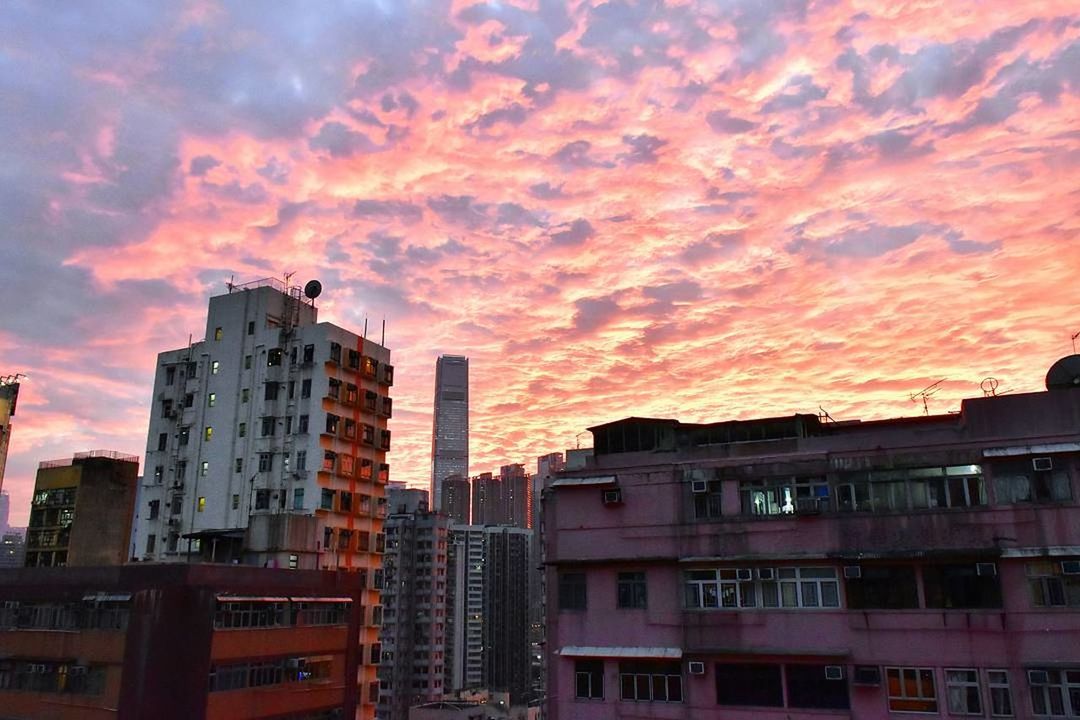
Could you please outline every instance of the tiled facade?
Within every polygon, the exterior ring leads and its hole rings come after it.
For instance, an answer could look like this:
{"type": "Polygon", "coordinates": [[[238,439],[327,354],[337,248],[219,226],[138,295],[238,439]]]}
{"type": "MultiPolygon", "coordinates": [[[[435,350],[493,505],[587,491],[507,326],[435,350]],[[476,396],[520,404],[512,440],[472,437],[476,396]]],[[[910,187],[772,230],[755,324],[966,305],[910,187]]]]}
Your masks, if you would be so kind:
{"type": "Polygon", "coordinates": [[[554,720],[641,717],[788,720],[827,717],[878,718],[910,714],[1027,717],[1080,717],[1080,390],[1055,391],[967,400],[958,414],[880,422],[822,423],[815,415],[698,425],[634,418],[593,428],[596,456],[585,469],[564,472],[544,495],[547,578],[548,717],[554,720]]]}

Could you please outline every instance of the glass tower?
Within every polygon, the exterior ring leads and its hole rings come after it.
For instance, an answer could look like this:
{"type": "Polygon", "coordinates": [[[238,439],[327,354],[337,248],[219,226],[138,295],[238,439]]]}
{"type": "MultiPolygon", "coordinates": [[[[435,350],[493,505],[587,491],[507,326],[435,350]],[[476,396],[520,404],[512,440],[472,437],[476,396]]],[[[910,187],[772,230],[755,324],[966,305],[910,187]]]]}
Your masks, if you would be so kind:
{"type": "Polygon", "coordinates": [[[434,417],[432,443],[432,464],[431,491],[432,505],[437,510],[444,510],[443,481],[450,476],[468,477],[469,425],[468,358],[463,356],[443,355],[437,359],[434,404],[434,417]]]}

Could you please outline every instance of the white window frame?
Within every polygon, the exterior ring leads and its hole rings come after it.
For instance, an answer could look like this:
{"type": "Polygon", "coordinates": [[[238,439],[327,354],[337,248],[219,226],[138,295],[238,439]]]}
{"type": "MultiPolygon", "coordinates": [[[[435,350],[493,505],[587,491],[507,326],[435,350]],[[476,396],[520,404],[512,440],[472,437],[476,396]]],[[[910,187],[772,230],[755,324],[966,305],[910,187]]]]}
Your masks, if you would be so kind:
{"type": "Polygon", "coordinates": [[[843,606],[837,568],[828,566],[797,566],[776,568],[774,580],[739,580],[737,573],[747,568],[703,568],[688,570],[684,581],[686,605],[689,609],[714,610],[731,610],[751,608],[774,609],[839,609],[843,606]],[[830,586],[829,595],[835,602],[824,604],[824,586],[830,586]],[[814,577],[824,572],[832,572],[830,577],[814,577]],[[698,573],[702,577],[692,577],[698,573]]]}
{"type": "Polygon", "coordinates": [[[973,716],[984,716],[983,705],[984,700],[978,670],[974,668],[945,668],[944,672],[947,710],[950,715],[973,716]],[[979,707],[974,710],[967,707],[967,691],[974,686],[978,699],[979,707]],[[954,707],[953,702],[954,698],[951,692],[954,688],[963,690],[963,694],[958,698],[965,707],[959,708],[954,707]],[[955,679],[949,675],[955,673],[970,673],[974,679],[955,679]]]}
{"type": "Polygon", "coordinates": [[[1003,669],[986,669],[990,717],[1011,717],[1015,716],[1015,711],[1009,678],[1008,671],[1003,669]],[[995,712],[995,690],[1000,691],[1004,690],[1004,696],[1007,700],[1009,712],[1005,713],[1001,713],[995,712]]]}
{"type": "Polygon", "coordinates": [[[1035,670],[1042,670],[1047,673],[1050,679],[1047,683],[1035,685],[1029,682],[1033,716],[1040,718],[1056,718],[1060,717],[1071,718],[1080,717],[1080,707],[1072,707],[1070,691],[1074,689],[1080,691],[1080,670],[1041,668],[1031,668],[1035,670]],[[1058,713],[1052,712],[1051,692],[1056,689],[1062,712],[1058,713]],[[1037,698],[1041,698],[1044,708],[1051,710],[1051,712],[1039,712],[1036,706],[1037,698]]]}

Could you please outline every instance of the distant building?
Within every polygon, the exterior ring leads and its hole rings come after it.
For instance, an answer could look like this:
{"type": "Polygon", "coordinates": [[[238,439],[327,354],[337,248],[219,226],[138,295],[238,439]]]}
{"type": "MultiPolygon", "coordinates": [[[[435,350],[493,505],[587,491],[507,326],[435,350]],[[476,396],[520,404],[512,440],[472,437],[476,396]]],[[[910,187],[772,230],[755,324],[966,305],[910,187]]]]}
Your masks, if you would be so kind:
{"type": "Polygon", "coordinates": [[[0,532],[4,532],[10,527],[9,523],[10,519],[10,496],[5,490],[0,493],[0,532]]]}
{"type": "Polygon", "coordinates": [[[471,524],[479,526],[497,524],[506,524],[506,516],[503,489],[501,478],[493,476],[489,471],[473,477],[471,481],[472,493],[471,524]]]}
{"type": "Polygon", "coordinates": [[[469,369],[468,358],[454,355],[443,355],[438,358],[436,365],[432,444],[431,500],[433,509],[446,511],[443,493],[443,481],[452,476],[469,477],[469,369]]]}
{"type": "Polygon", "coordinates": [[[443,505],[442,512],[448,516],[455,524],[469,524],[471,516],[470,498],[471,494],[471,488],[469,480],[463,476],[453,475],[443,480],[443,505]]]}
{"type": "Polygon", "coordinates": [[[382,720],[408,720],[409,707],[441,699],[444,694],[446,639],[447,549],[449,520],[445,515],[428,512],[426,490],[410,489],[390,492],[391,513],[386,520],[386,551],[384,557],[385,586],[381,596],[383,623],[380,634],[382,657],[378,672],[380,683],[380,699],[376,716],[382,720]]]}
{"type": "Polygon", "coordinates": [[[503,465],[500,470],[504,524],[525,528],[532,528],[532,520],[533,496],[531,478],[522,464],[503,465]]]}
{"type": "Polygon", "coordinates": [[[15,415],[20,384],[18,380],[18,375],[0,377],[0,490],[2,490],[7,457],[11,434],[12,426],[11,418],[15,415]]]}
{"type": "Polygon", "coordinates": [[[360,699],[372,701],[378,686],[357,688],[356,679],[361,655],[371,649],[355,642],[363,624],[363,574],[205,565],[130,564],[122,567],[0,569],[0,709],[4,718],[72,720],[90,718],[177,720],[282,719],[353,720],[360,699]]]}
{"type": "Polygon", "coordinates": [[[1080,717],[1080,389],[1080,357],[1072,360],[1074,372],[1051,372],[1048,391],[964,400],[958,414],[865,422],[825,422],[815,414],[691,425],[668,419],[631,418],[593,427],[595,455],[584,468],[563,471],[544,495],[547,595],[548,719],[639,717],[809,720],[827,715],[880,719],[896,713],[1037,718],[1080,717]]]}
{"type": "Polygon", "coordinates": [[[23,567],[25,560],[25,532],[20,529],[10,528],[0,535],[0,568],[14,568],[23,567]]]}
{"type": "Polygon", "coordinates": [[[129,558],[131,527],[135,506],[139,465],[139,458],[108,451],[91,451],[77,454],[71,459],[41,462],[37,471],[26,539],[25,564],[30,567],[120,565],[129,558]]]}
{"type": "Polygon", "coordinates": [[[463,526],[452,525],[450,529],[448,603],[447,680],[444,684],[448,691],[477,688],[508,692],[514,704],[526,701],[532,695],[529,650],[529,632],[528,561],[531,530],[505,526],[463,526]]]}
{"type": "Polygon", "coordinates": [[[486,691],[461,693],[466,699],[447,699],[410,708],[408,720],[539,720],[539,708],[522,705],[510,705],[509,693],[490,693],[486,691]]]}

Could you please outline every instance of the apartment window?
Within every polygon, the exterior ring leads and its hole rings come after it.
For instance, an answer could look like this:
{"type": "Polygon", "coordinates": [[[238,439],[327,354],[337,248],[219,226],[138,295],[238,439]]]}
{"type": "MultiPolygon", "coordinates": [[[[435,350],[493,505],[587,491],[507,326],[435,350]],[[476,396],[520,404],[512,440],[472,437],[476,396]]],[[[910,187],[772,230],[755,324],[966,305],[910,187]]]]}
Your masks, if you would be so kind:
{"type": "Polygon", "coordinates": [[[301,383],[301,398],[310,398],[311,394],[311,389],[312,383],[311,379],[304,379],[301,383]]]}
{"type": "Polygon", "coordinates": [[[211,362],[211,374],[216,376],[219,372],[220,368],[220,362],[215,360],[211,362]]]}
{"type": "Polygon", "coordinates": [[[328,450],[324,452],[322,469],[329,472],[333,472],[335,468],[337,456],[335,452],[328,450]]]}
{"type": "Polygon", "coordinates": [[[206,477],[208,475],[209,461],[202,461],[201,464],[200,473],[202,477],[206,477]]]}
{"type": "Polygon", "coordinates": [[[212,426],[206,426],[204,432],[204,437],[205,441],[209,442],[212,438],[213,434],[213,430],[212,426]]]}
{"type": "Polygon", "coordinates": [[[296,488],[293,492],[293,510],[304,510],[304,496],[305,492],[304,488],[296,488]]]}
{"type": "Polygon", "coordinates": [[[560,610],[585,610],[587,606],[587,593],[586,574],[582,572],[564,572],[559,574],[558,597],[560,610]]]}
{"type": "Polygon", "coordinates": [[[575,660],[575,684],[576,688],[575,695],[576,699],[603,699],[604,695],[604,664],[602,660],[596,659],[575,660]]]}
{"type": "Polygon", "coordinates": [[[844,474],[837,489],[838,507],[841,511],[891,512],[912,509],[923,509],[982,506],[987,504],[985,485],[981,465],[959,465],[955,466],[880,470],[844,474]]]}
{"type": "Polygon", "coordinates": [[[787,691],[787,707],[792,708],[823,709],[849,709],[850,703],[847,682],[845,678],[833,679],[826,677],[826,665],[788,664],[784,669],[787,691]]]}
{"type": "Polygon", "coordinates": [[[307,433],[309,430],[309,415],[298,415],[297,432],[300,433],[307,433]]]}
{"type": "Polygon", "coordinates": [[[250,399],[250,392],[248,388],[243,388],[241,391],[241,403],[248,403],[250,399]]]}
{"type": "Polygon", "coordinates": [[[380,430],[380,448],[385,450],[389,450],[391,445],[391,437],[392,433],[388,430],[380,430]]]}
{"type": "Polygon", "coordinates": [[[243,458],[235,458],[234,463],[234,472],[241,473],[243,469],[243,458]]]}
{"type": "Polygon", "coordinates": [[[339,510],[342,512],[350,513],[352,510],[352,493],[348,491],[340,491],[339,510]]]}
{"type": "Polygon", "coordinates": [[[240,422],[238,428],[238,437],[242,438],[246,436],[246,423],[240,422]]]}
{"type": "Polygon", "coordinates": [[[1061,561],[1048,561],[1029,562],[1026,567],[1029,585],[1032,593],[1033,604],[1037,607],[1080,607],[1080,574],[1063,575],[1061,561]]]}
{"type": "Polygon", "coordinates": [[[792,477],[745,480],[740,483],[741,510],[743,515],[754,516],[763,516],[793,514],[797,512],[819,512],[828,509],[829,487],[825,478],[816,476],[792,477]]]}
{"type": "Polygon", "coordinates": [[[281,366],[283,359],[283,351],[279,348],[274,348],[267,351],[267,366],[281,366]]]}
{"type": "Polygon", "coordinates": [[[647,597],[645,572],[619,572],[617,579],[617,606],[621,608],[642,609],[646,607],[647,597]]]}
{"type": "Polygon", "coordinates": [[[846,579],[847,602],[850,609],[911,609],[919,607],[915,568],[909,565],[862,565],[857,567],[860,577],[846,579]]]}
{"type": "Polygon", "coordinates": [[[891,712],[918,712],[937,713],[938,709],[934,672],[932,668],[904,667],[886,667],[886,674],[888,697],[888,707],[891,712]]]}
{"type": "Polygon", "coordinates": [[[358,387],[355,385],[350,383],[345,386],[346,389],[344,401],[348,404],[356,404],[358,399],[358,387]]]}
{"type": "Polygon", "coordinates": [[[154,520],[159,517],[160,507],[160,500],[154,500],[149,502],[149,520],[154,520]]]}
{"type": "Polygon", "coordinates": [[[334,414],[328,413],[326,417],[325,432],[331,434],[337,434],[340,417],[334,414]]]}
{"type": "Polygon", "coordinates": [[[308,363],[313,362],[314,358],[314,344],[309,344],[304,346],[303,351],[303,362],[308,363]]]}
{"type": "Polygon", "coordinates": [[[253,335],[255,331],[255,321],[248,321],[247,326],[247,335],[253,335]]]}
{"type": "Polygon", "coordinates": [[[279,386],[277,382],[266,382],[264,390],[264,400],[269,401],[274,401],[278,398],[279,386]]]}
{"type": "Polygon", "coordinates": [[[216,393],[208,393],[207,397],[207,401],[208,407],[216,407],[216,393]]]}
{"type": "Polygon", "coordinates": [[[197,502],[197,512],[204,512],[206,505],[206,500],[205,496],[199,496],[197,502]]]}
{"type": "Polygon", "coordinates": [[[186,393],[183,400],[183,408],[189,408],[193,407],[194,403],[194,393],[186,393]]]}
{"type": "Polygon", "coordinates": [[[328,392],[328,396],[335,399],[340,399],[341,389],[341,381],[331,377],[329,380],[328,392]]]}
{"type": "Polygon", "coordinates": [[[255,493],[255,510],[265,510],[270,508],[270,491],[267,489],[258,489],[255,493]]]}
{"type": "Polygon", "coordinates": [[[334,501],[335,491],[329,489],[323,488],[321,492],[320,509],[333,510],[334,508],[334,501]]]}
{"type": "Polygon", "coordinates": [[[348,366],[353,369],[358,369],[360,362],[360,354],[358,351],[350,349],[347,356],[348,358],[348,366]]]}
{"type": "Polygon", "coordinates": [[[244,362],[244,370],[250,370],[252,366],[252,355],[245,355],[244,362]]]}
{"type": "Polygon", "coordinates": [[[223,338],[223,327],[216,327],[214,333],[214,341],[221,341],[223,338]]]}
{"type": "Polygon", "coordinates": [[[356,439],[356,423],[354,420],[346,418],[344,422],[344,434],[347,439],[356,439]]]}
{"type": "Polygon", "coordinates": [[[170,366],[165,368],[165,384],[172,386],[175,382],[175,378],[176,372],[175,367],[170,366]]]}
{"type": "Polygon", "coordinates": [[[261,420],[261,435],[264,437],[275,435],[276,429],[276,418],[272,417],[263,417],[261,420]]]}
{"type": "Polygon", "coordinates": [[[775,664],[753,663],[738,664],[719,663],[715,665],[717,705],[736,706],[783,707],[783,692],[780,666],[775,664]]]}
{"type": "Polygon", "coordinates": [[[1036,470],[1031,457],[994,462],[993,468],[996,502],[1002,504],[1057,502],[1065,502],[1070,500],[1072,495],[1068,473],[1062,468],[1054,468],[1055,457],[1051,459],[1050,470],[1036,470]]]}
{"type": "Polygon", "coordinates": [[[287,383],[287,397],[289,400],[293,400],[295,396],[295,381],[290,379],[287,383]]]}
{"type": "Polygon", "coordinates": [[[620,699],[624,701],[643,702],[682,702],[682,687],[681,666],[679,662],[657,661],[641,660],[643,661],[623,662],[619,663],[620,691],[620,699]]]}
{"type": "Polygon", "coordinates": [[[973,564],[929,565],[924,567],[923,573],[926,607],[947,609],[962,608],[1002,608],[1001,588],[996,572],[996,566],[992,563],[973,564]]]}
{"type": "Polygon", "coordinates": [[[145,553],[152,554],[155,552],[156,542],[156,534],[149,534],[147,537],[145,553]]]}
{"type": "Polygon", "coordinates": [[[330,361],[336,363],[340,364],[341,360],[341,352],[342,348],[340,344],[335,342],[330,342],[330,361]]]}
{"type": "Polygon", "coordinates": [[[1038,716],[1061,717],[1077,717],[1080,713],[1080,670],[1040,669],[1029,669],[1028,673],[1031,695],[1033,713],[1038,716]]]}
{"type": "Polygon", "coordinates": [[[982,697],[979,682],[978,671],[974,669],[945,669],[947,703],[949,713],[955,715],[982,715],[982,697]]]}
{"type": "Polygon", "coordinates": [[[297,471],[301,471],[306,470],[306,451],[297,451],[296,456],[296,467],[297,471]]]}
{"type": "Polygon", "coordinates": [[[186,473],[187,461],[183,460],[177,462],[176,469],[176,477],[177,481],[183,481],[186,477],[186,473]]]}
{"type": "Polygon", "coordinates": [[[365,396],[364,408],[372,412],[376,411],[378,395],[374,392],[366,389],[365,396]]]}
{"type": "Polygon", "coordinates": [[[738,608],[751,607],[832,608],[840,606],[838,581],[835,567],[790,567],[786,568],[727,568],[689,571],[686,576],[685,601],[688,608],[738,608]]]}
{"type": "Polygon", "coordinates": [[[234,511],[235,510],[239,509],[239,505],[240,495],[235,493],[232,495],[232,499],[231,506],[234,511]]]}
{"type": "Polygon", "coordinates": [[[157,451],[165,451],[167,448],[167,443],[168,437],[167,433],[160,433],[158,438],[157,451]]]}
{"type": "Polygon", "coordinates": [[[173,414],[173,399],[166,399],[162,401],[162,418],[170,418],[173,414]]]}
{"type": "Polygon", "coordinates": [[[273,460],[273,453],[259,453],[258,472],[268,472],[272,470],[273,460]]]}
{"type": "Polygon", "coordinates": [[[180,446],[187,446],[189,441],[190,435],[190,428],[186,427],[180,428],[178,441],[180,446]]]}
{"type": "Polygon", "coordinates": [[[1014,715],[1011,694],[1011,690],[1007,670],[987,670],[987,676],[992,717],[1010,717],[1014,715]]]}

